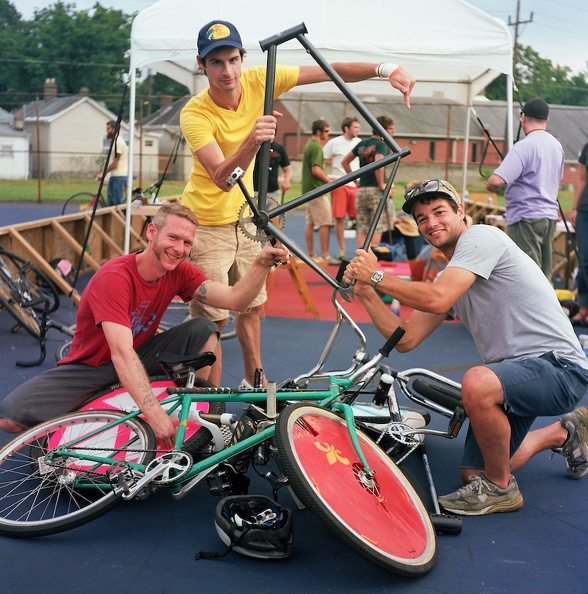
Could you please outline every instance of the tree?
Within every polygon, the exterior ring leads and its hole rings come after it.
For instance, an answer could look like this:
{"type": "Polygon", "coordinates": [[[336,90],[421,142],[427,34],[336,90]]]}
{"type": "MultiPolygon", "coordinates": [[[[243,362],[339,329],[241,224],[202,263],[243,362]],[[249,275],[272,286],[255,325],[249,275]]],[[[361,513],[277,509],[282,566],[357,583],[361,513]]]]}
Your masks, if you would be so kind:
{"type": "MultiPolygon", "coordinates": [[[[588,106],[588,90],[587,71],[573,76],[569,67],[554,66],[550,60],[542,58],[538,53],[529,46],[520,45],[518,49],[518,62],[515,69],[515,80],[519,93],[518,99],[523,103],[530,98],[540,96],[550,104],[588,106]]],[[[486,88],[486,96],[490,99],[504,100],[505,76],[501,75],[486,88]]]]}

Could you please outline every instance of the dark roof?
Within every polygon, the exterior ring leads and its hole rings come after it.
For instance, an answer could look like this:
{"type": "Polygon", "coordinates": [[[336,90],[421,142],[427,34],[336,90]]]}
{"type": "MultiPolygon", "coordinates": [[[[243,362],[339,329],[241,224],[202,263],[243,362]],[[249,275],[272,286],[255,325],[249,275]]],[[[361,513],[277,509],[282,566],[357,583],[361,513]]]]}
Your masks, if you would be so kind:
{"type": "Polygon", "coordinates": [[[179,121],[180,113],[183,108],[190,99],[191,95],[187,95],[177,100],[170,105],[164,108],[158,110],[143,119],[143,126],[146,127],[162,126],[167,127],[179,127],[179,121]]]}
{"type": "MultiPolygon", "coordinates": [[[[39,118],[49,118],[58,114],[86,98],[84,95],[72,95],[70,96],[65,96],[52,99],[38,101],[39,118]]],[[[23,111],[23,118],[37,118],[37,101],[31,101],[24,106],[23,111]]]]}
{"type": "MultiPolygon", "coordinates": [[[[402,97],[359,97],[374,116],[385,115],[393,118],[395,123],[395,133],[397,137],[445,139],[449,133],[452,138],[464,138],[468,106],[442,98],[412,98],[410,111],[405,108],[402,97]]],[[[310,130],[312,121],[321,118],[328,120],[334,133],[339,131],[339,122],[346,116],[358,116],[357,112],[340,94],[332,93],[290,92],[280,97],[280,101],[293,114],[303,113],[302,120],[299,124],[303,130],[310,130]],[[298,102],[301,98],[304,110],[299,109],[298,102]]],[[[567,162],[576,162],[582,148],[588,140],[588,107],[553,105],[550,109],[548,129],[562,144],[567,162]]],[[[506,101],[479,101],[474,104],[470,122],[470,138],[474,140],[486,140],[484,128],[488,130],[493,140],[502,142],[505,138],[506,124],[506,101]]],[[[167,107],[157,111],[144,119],[144,127],[179,127],[179,113],[191,96],[185,96],[167,107]]],[[[516,139],[518,127],[520,108],[517,104],[513,109],[514,134],[516,139]]],[[[362,135],[369,135],[371,127],[361,116],[362,135]]]]}

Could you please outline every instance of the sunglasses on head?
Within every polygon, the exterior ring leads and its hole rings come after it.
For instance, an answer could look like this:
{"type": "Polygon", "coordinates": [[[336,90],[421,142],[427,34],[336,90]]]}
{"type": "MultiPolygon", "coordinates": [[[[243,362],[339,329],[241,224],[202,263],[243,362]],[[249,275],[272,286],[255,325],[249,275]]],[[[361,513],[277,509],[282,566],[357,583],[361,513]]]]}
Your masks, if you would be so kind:
{"type": "Polygon", "coordinates": [[[410,199],[421,194],[432,192],[436,192],[442,189],[442,185],[453,196],[453,192],[441,179],[433,179],[431,180],[427,180],[418,186],[408,191],[405,195],[405,199],[410,199]]]}

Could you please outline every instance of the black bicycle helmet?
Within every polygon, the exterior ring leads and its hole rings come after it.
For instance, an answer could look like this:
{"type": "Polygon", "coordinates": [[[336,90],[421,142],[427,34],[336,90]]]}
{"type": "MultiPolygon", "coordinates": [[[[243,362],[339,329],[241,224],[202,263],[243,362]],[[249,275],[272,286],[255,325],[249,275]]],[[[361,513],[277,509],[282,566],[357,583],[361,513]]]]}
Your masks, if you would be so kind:
{"type": "Polygon", "coordinates": [[[215,526],[220,537],[229,548],[244,555],[257,558],[270,559],[284,558],[290,555],[293,542],[293,528],[292,515],[289,509],[281,507],[278,503],[268,497],[255,495],[251,496],[240,496],[227,497],[221,500],[216,507],[215,518],[215,526]]]}

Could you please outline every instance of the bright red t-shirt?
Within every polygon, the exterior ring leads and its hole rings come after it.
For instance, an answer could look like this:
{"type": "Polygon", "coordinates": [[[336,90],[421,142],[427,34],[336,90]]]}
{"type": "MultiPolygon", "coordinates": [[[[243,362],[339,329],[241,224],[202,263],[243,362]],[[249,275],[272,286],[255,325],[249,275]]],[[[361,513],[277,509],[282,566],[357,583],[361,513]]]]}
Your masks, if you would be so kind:
{"type": "Polygon", "coordinates": [[[70,354],[57,364],[80,363],[92,366],[99,366],[111,360],[111,354],[101,326],[105,321],[119,324],[131,328],[133,335],[133,345],[135,349],[156,333],[160,321],[172,299],[177,295],[185,301],[190,301],[193,293],[207,278],[205,274],[189,262],[184,261],[175,269],[166,273],[155,283],[146,282],[138,273],[135,253],[110,260],[96,272],[83,293],[76,319],[76,329],[70,354]]]}

